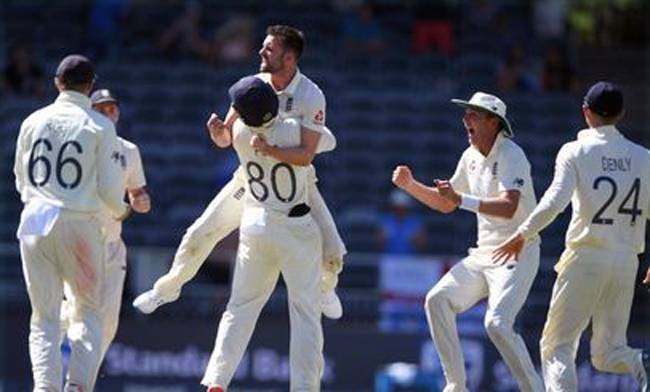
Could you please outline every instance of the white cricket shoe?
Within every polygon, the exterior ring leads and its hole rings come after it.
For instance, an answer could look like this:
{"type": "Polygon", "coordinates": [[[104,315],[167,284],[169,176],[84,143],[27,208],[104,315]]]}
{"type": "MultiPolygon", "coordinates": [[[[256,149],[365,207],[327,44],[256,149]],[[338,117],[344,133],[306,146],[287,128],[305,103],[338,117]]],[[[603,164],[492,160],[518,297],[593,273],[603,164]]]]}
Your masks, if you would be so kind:
{"type": "Polygon", "coordinates": [[[321,301],[322,312],[325,317],[332,319],[340,319],[343,314],[343,310],[341,302],[335,290],[331,290],[323,294],[321,301]]]}
{"type": "Polygon", "coordinates": [[[156,310],[160,306],[164,304],[172,302],[178,299],[180,295],[180,291],[177,292],[170,296],[166,297],[160,294],[153,289],[151,289],[141,294],[133,301],[132,305],[136,308],[141,312],[145,314],[149,314],[156,310]]]}

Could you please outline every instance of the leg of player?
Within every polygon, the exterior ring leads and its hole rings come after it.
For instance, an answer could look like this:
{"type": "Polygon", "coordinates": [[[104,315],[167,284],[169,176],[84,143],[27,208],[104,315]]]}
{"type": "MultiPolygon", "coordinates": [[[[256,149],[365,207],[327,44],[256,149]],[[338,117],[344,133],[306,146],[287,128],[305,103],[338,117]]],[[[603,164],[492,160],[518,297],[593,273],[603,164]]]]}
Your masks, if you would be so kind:
{"type": "Polygon", "coordinates": [[[578,390],[575,359],[579,341],[581,335],[589,323],[595,309],[599,305],[597,300],[599,288],[605,285],[605,280],[611,267],[598,263],[578,263],[576,253],[565,250],[557,265],[562,266],[559,270],[553,289],[549,308],[540,343],[541,358],[544,381],[547,390],[578,390]]]}
{"type": "Polygon", "coordinates": [[[496,347],[507,365],[522,391],[543,392],[544,388],[542,381],[533,364],[523,339],[513,328],[515,319],[525,301],[532,286],[539,264],[539,242],[528,244],[522,251],[517,263],[495,268],[489,268],[484,271],[489,287],[488,307],[485,317],[485,327],[489,337],[496,347]]]}
{"type": "Polygon", "coordinates": [[[152,289],[138,296],[133,302],[133,306],[145,314],[151,313],[163,304],[175,301],[179,296],[183,285],[194,277],[200,267],[217,243],[237,228],[240,222],[242,207],[241,199],[244,194],[243,180],[245,181],[241,169],[237,169],[232,180],[217,194],[200,217],[188,228],[177,250],[171,267],[168,273],[159,278],[152,289]]]}
{"type": "Polygon", "coordinates": [[[62,369],[61,354],[59,346],[50,342],[59,341],[60,332],[59,327],[61,300],[63,293],[63,284],[57,272],[58,267],[47,258],[39,255],[47,254],[41,250],[47,242],[46,238],[39,237],[33,241],[21,240],[20,249],[24,275],[32,311],[30,323],[29,346],[29,352],[32,366],[34,390],[59,390],[62,383],[62,369]]]}
{"type": "Polygon", "coordinates": [[[445,274],[427,294],[425,302],[425,310],[430,332],[438,352],[446,381],[445,392],[462,392],[467,391],[465,370],[463,354],[457,330],[456,315],[468,309],[481,299],[486,297],[488,293],[487,284],[481,272],[474,268],[468,267],[468,260],[471,256],[453,266],[450,271],[445,274]]]}
{"type": "Polygon", "coordinates": [[[643,351],[639,349],[634,349],[628,346],[626,336],[635,287],[628,283],[635,280],[638,268],[638,260],[635,254],[630,254],[611,252],[610,257],[604,257],[605,260],[617,259],[617,267],[611,269],[613,275],[610,284],[605,287],[602,292],[600,305],[595,308],[592,319],[591,357],[592,363],[597,370],[612,373],[627,373],[633,375],[637,380],[642,391],[646,391],[648,386],[647,367],[647,361],[644,365],[643,351]]]}
{"type": "Polygon", "coordinates": [[[254,235],[249,236],[245,233],[240,231],[240,242],[234,271],[230,298],[220,321],[214,347],[203,378],[201,384],[209,388],[220,388],[227,390],[237,367],[242,358],[251,337],[261,310],[268,300],[276,285],[280,273],[279,266],[272,258],[266,257],[272,247],[271,241],[261,241],[254,235]]]}
{"type": "MultiPolygon", "coordinates": [[[[105,270],[104,242],[99,222],[85,219],[81,220],[73,215],[62,215],[47,240],[52,240],[48,254],[58,253],[58,259],[72,261],[59,267],[70,289],[74,305],[68,331],[71,353],[68,367],[67,388],[73,391],[75,387],[81,390],[88,390],[95,382],[96,371],[101,361],[101,343],[103,328],[100,311],[100,307],[102,302],[101,293],[105,270]],[[61,244],[71,244],[62,248],[61,244]]],[[[53,345],[58,351],[59,345],[53,345]]],[[[55,341],[59,341],[59,335],[55,341]]]]}
{"type": "Polygon", "coordinates": [[[290,391],[320,391],[320,381],[323,369],[323,335],[321,321],[321,309],[319,305],[322,266],[321,259],[322,245],[317,226],[311,218],[306,215],[301,222],[280,228],[278,235],[283,239],[278,245],[283,255],[280,268],[287,287],[290,319],[290,391]]]}
{"type": "Polygon", "coordinates": [[[335,290],[338,282],[338,275],[341,271],[343,266],[343,257],[347,251],[338,231],[332,216],[316,185],[317,181],[313,168],[310,173],[314,177],[309,182],[309,198],[312,209],[311,212],[320,229],[323,243],[323,270],[321,290],[322,292],[322,311],[325,316],[332,319],[337,319],[341,317],[343,312],[341,302],[335,290]]]}

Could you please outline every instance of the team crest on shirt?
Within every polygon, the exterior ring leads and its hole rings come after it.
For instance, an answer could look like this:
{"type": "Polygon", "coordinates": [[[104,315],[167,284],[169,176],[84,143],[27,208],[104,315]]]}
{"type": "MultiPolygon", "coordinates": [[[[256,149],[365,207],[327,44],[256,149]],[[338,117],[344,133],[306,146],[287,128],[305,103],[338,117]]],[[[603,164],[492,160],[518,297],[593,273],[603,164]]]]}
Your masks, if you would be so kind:
{"type": "Polygon", "coordinates": [[[472,160],[469,165],[469,169],[468,167],[470,173],[474,172],[476,168],[476,161],[474,160],[472,160]]]}
{"type": "Polygon", "coordinates": [[[293,97],[288,97],[286,101],[285,108],[285,112],[289,112],[292,110],[293,104],[293,97]]]}
{"type": "Polygon", "coordinates": [[[520,188],[523,187],[525,182],[523,178],[519,177],[516,177],[513,181],[513,185],[516,187],[520,188]]]}
{"type": "Polygon", "coordinates": [[[111,154],[111,158],[114,162],[119,164],[123,170],[125,170],[127,165],[126,163],[126,159],[125,155],[117,151],[115,151],[111,154]]]}
{"type": "Polygon", "coordinates": [[[498,161],[493,164],[491,173],[493,177],[496,177],[498,173],[498,161]]]}

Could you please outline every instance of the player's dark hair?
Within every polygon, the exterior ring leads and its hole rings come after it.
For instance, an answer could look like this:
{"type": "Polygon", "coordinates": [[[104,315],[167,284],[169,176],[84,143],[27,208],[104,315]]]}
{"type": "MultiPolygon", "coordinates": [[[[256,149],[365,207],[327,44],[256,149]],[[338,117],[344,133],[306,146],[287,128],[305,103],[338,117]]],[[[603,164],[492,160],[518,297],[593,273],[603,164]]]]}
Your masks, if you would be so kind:
{"type": "Polygon", "coordinates": [[[284,47],[294,52],[297,58],[300,58],[305,44],[305,38],[303,32],[293,27],[286,25],[272,25],[268,27],[265,34],[280,38],[284,47]]]}

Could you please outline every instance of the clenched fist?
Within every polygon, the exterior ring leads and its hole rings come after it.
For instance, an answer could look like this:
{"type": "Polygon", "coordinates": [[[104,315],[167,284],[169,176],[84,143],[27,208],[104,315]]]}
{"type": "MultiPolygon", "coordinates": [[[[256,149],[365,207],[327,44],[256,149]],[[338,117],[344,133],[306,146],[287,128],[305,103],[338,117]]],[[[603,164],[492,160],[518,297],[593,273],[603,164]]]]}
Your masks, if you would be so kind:
{"type": "Polygon", "coordinates": [[[392,181],[398,188],[405,189],[409,184],[413,182],[413,176],[411,171],[409,167],[405,165],[398,165],[394,170],[392,176],[392,181]]]}

